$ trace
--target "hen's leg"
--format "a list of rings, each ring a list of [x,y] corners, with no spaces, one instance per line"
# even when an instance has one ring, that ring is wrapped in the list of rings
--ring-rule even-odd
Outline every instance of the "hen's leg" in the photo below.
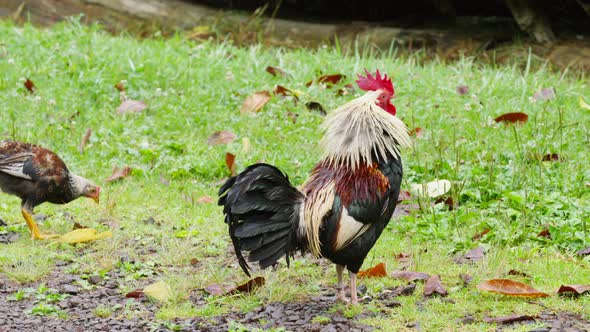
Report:
[[[354,305],[358,304],[357,290],[356,279],[356,273],[351,273],[353,272],[349,271],[350,283],[350,303]]]
[[[23,207],[21,210],[24,218],[31,232],[31,235],[32,239],[39,240],[43,240],[58,237],[58,235],[50,234],[44,234],[39,231],[38,225],[34,222],[33,217],[32,217],[30,212],[28,211]]]
[[[337,301],[348,302],[348,301],[345,295],[344,287],[343,274],[344,266],[336,264],[336,269],[338,282],[337,287],[338,292],[337,297]]]

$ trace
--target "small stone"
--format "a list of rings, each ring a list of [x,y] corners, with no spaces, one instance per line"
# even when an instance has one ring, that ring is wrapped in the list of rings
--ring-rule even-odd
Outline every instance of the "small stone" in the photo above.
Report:
[[[93,275],[88,278],[88,282],[93,285],[97,285],[97,284],[101,283],[102,279],[101,277],[96,275]]]
[[[76,286],[70,284],[66,284],[61,286],[60,291],[62,293],[73,295],[75,295],[79,293],[79,288]]]

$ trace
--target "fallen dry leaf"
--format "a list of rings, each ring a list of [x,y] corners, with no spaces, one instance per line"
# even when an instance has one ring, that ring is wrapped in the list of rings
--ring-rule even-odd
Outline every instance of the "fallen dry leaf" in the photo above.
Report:
[[[508,279],[493,279],[489,280],[483,281],[476,287],[481,290],[486,291],[497,293],[509,296],[528,297],[546,297],[550,295],[539,291],[530,286],[520,282]]]
[[[31,93],[35,93],[37,91],[37,87],[35,85],[31,80],[27,78],[24,84],[25,88]]]
[[[360,278],[374,278],[383,277],[387,276],[385,265],[383,261],[375,266],[362,271],[359,271],[357,275]]]
[[[456,91],[458,95],[464,95],[469,93],[469,87],[465,85],[461,85],[456,87]]]
[[[402,262],[405,262],[411,260],[412,255],[409,253],[400,252],[400,253],[394,255],[395,260]]]
[[[259,91],[250,96],[245,99],[240,110],[240,113],[245,114],[243,113],[257,112],[261,110],[267,102],[271,99],[271,94],[267,91]]]
[[[136,113],[144,111],[147,107],[147,105],[145,102],[136,100],[127,99],[123,101],[122,101],[121,105],[115,110],[119,114]]]
[[[336,84],[342,80],[345,76],[341,74],[333,74],[331,75],[323,75],[314,80],[307,82],[306,85],[307,87],[311,86],[314,82],[317,83],[326,83],[328,87],[331,87],[331,85]]]
[[[271,66],[267,66],[269,67],[266,67],[265,71],[272,75],[276,77],[278,76],[287,77],[289,76],[285,71],[279,68]]]
[[[433,275],[426,281],[423,292],[425,296],[431,296],[437,294],[442,296],[446,296],[448,293],[446,290],[443,286],[439,275]]]
[[[561,285],[557,292],[559,294],[565,294],[572,293],[575,295],[581,295],[587,292],[590,292],[590,285],[571,284],[571,285]]]
[[[550,88],[544,88],[534,93],[533,97],[532,97],[534,101],[543,101],[555,99],[556,97],[555,91],[553,87],[548,87]]]
[[[277,85],[274,90],[274,94],[283,96],[294,95],[291,90],[280,85]]]
[[[474,235],[472,239],[473,241],[477,241],[480,240],[480,239],[491,231],[489,228],[487,228],[482,231]]]
[[[436,180],[423,184],[411,184],[411,192],[417,193],[417,196],[427,196],[433,198],[441,196],[445,194],[450,190],[451,186],[451,182],[447,180],[443,180],[435,179]]]
[[[133,298],[137,299],[141,298],[145,296],[142,290],[140,289],[136,289],[132,291],[127,293],[125,296],[127,298]]]
[[[85,133],[83,136],[79,146],[78,149],[81,154],[84,152],[84,149],[92,133],[92,129],[89,128]]]
[[[198,265],[200,262],[200,260],[196,258],[194,258],[190,260],[190,265],[194,267]]]
[[[534,316],[526,315],[509,315],[511,316],[492,317],[488,317],[484,318],[484,322],[489,323],[507,324],[515,322],[536,320]]]
[[[147,286],[143,289],[143,293],[149,297],[161,302],[166,302],[171,296],[171,290],[168,284],[163,281],[159,281]]]
[[[233,141],[237,138],[236,135],[229,131],[223,130],[221,131],[217,131],[210,135],[207,141],[210,146],[214,146],[218,145],[231,143]]]
[[[582,250],[579,250],[576,254],[581,256],[590,255],[590,247],[587,248]]]
[[[426,280],[430,278],[430,275],[426,274],[426,273],[410,271],[395,271],[390,274],[391,278],[398,279],[402,279],[407,281],[410,282],[418,280]]]
[[[325,116],[327,115],[327,113],[323,106],[318,102],[312,101],[305,104],[308,110],[312,111],[316,111],[320,113],[320,115]]]
[[[262,277],[257,277],[247,281],[243,284],[233,287],[221,286],[217,284],[213,284],[206,287],[205,290],[210,294],[215,296],[224,295],[229,295],[239,293],[249,293],[259,287],[263,286],[265,283],[265,279]]]
[[[548,228],[544,228],[542,231],[537,234],[537,237],[543,237],[549,239],[551,239],[551,235],[549,230]]]
[[[205,204],[209,204],[214,202],[214,199],[208,196],[201,196],[203,197],[199,197],[196,201],[198,203]]]
[[[111,182],[122,179],[128,177],[131,173],[131,169],[128,165],[120,169],[119,168],[118,166],[114,166],[113,169],[112,174],[109,178],[105,179],[105,182]]]
[[[484,252],[482,247],[477,247],[470,250],[463,256],[458,259],[457,260],[458,263],[472,263],[483,259],[484,257]]]
[[[495,122],[512,123],[523,123],[527,122],[528,118],[528,115],[524,113],[520,112],[511,112],[513,113],[508,113],[501,115],[494,119]]]
[[[231,176],[235,176],[236,175],[235,156],[234,154],[227,152],[225,156],[225,161],[229,171],[230,171]]]
[[[560,159],[560,155],[556,153],[551,153],[549,154],[545,154],[547,155],[543,156],[542,161],[559,161]]]

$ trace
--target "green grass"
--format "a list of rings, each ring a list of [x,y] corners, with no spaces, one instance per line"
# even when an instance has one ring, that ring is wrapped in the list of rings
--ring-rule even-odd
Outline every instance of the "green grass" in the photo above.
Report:
[[[416,321],[425,330],[494,330],[494,325],[481,322],[482,317],[518,313],[536,314],[544,310],[578,312],[588,319],[589,295],[573,300],[553,296],[536,301],[483,294],[473,286],[484,279],[504,276],[511,268],[525,272],[533,278],[523,280],[544,291],[553,292],[562,284],[587,283],[590,278],[589,260],[575,257],[574,251],[589,245],[590,198],[588,157],[590,137],[590,112],[577,106],[580,95],[590,99],[585,73],[553,72],[540,62],[509,66],[481,65],[469,57],[453,63],[424,62],[420,55],[396,57],[394,52],[343,52],[336,49],[290,50],[257,46],[238,48],[226,43],[186,41],[182,36],[141,40],[111,36],[96,27],[82,27],[75,21],[46,30],[0,22],[0,132],[3,137],[38,143],[58,152],[71,169],[105,187],[100,206],[84,198],[64,206],[42,205],[35,211],[49,215],[41,230],[64,233],[72,228],[66,212],[85,225],[104,230],[113,227],[114,238],[76,247],[49,242],[32,242],[19,210],[19,199],[0,194],[0,216],[23,235],[17,243],[0,246],[0,273],[23,283],[43,278],[56,260],[73,261],[69,273],[92,274],[118,269],[125,272],[121,293],[162,278],[170,283],[174,298],[161,307],[156,317],[167,320],[177,316],[215,316],[234,310],[247,310],[270,301],[293,301],[316,295],[322,286],[336,284],[333,268],[320,267],[309,257],[293,262],[292,268],[260,272],[268,283],[252,295],[210,298],[206,306],[196,307],[188,301],[188,293],[213,283],[239,283],[245,279],[228,248],[230,244],[218,206],[194,202],[203,195],[215,198],[219,181],[228,175],[224,159],[226,151],[236,154],[237,170],[260,160],[279,166],[297,184],[301,184],[321,154],[317,129],[323,118],[305,108],[306,101],[317,101],[330,110],[359,95],[337,96],[334,90],[304,84],[321,74],[344,73],[349,84],[363,68],[385,71],[394,78],[398,115],[410,128],[423,127],[425,135],[415,140],[415,149],[404,151],[405,187],[442,177],[456,183],[452,195],[459,208],[450,211],[441,203],[393,221],[366,260],[365,268],[384,261],[390,271],[401,267],[393,253],[408,252],[413,254],[410,269],[439,274],[450,293],[447,299],[422,299],[420,284],[413,296],[399,298],[403,306],[387,310],[378,302],[366,304],[364,310],[380,312],[377,316],[362,321],[387,330],[402,329]],[[278,84],[304,92],[300,104],[274,97],[260,113],[240,115],[239,110],[244,98],[256,91],[271,90]],[[121,102],[114,84],[124,80],[129,98],[144,100],[150,107],[140,114],[118,115],[115,110]],[[474,265],[456,265],[452,258],[479,244],[487,250],[487,259]],[[517,127],[494,124],[494,117],[514,110],[529,114],[529,122]],[[231,130],[239,139],[227,145],[208,147],[206,137],[218,130]],[[116,183],[104,183],[114,165],[133,167],[132,176]],[[386,278],[363,280],[370,294],[402,283]],[[555,87],[556,100],[532,102],[531,95],[544,87]],[[276,78],[263,71],[270,64],[290,72],[290,78]],[[94,130],[83,155],[78,152],[78,144],[88,128]],[[360,310],[336,305],[333,309],[353,318]],[[459,272],[474,276],[471,287],[462,288]],[[559,153],[562,162],[540,162],[546,153]],[[22,85],[29,77],[39,89],[33,96]],[[477,323],[463,326],[460,321],[465,314],[473,314]],[[123,310],[125,316],[144,315],[130,304]],[[454,92],[457,85],[468,85],[470,93],[462,96]],[[485,229],[492,230],[476,244],[471,237]],[[135,263],[119,263],[119,254],[126,253]],[[551,232],[551,240],[536,235],[547,226]],[[300,114],[293,124],[287,111]],[[251,148],[245,153],[243,143],[248,137]],[[160,224],[142,223],[151,216]],[[42,273],[33,276],[30,271],[33,266]],[[101,309],[96,316],[111,315]],[[201,261],[192,267],[192,258]]]

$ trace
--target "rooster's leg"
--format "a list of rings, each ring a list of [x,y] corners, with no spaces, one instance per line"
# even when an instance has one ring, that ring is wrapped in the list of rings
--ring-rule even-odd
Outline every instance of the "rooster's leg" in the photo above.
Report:
[[[58,237],[58,235],[50,234],[42,234],[39,230],[38,226],[37,225],[34,221],[32,216],[30,212],[24,208],[21,210],[24,218],[31,232],[31,235],[32,239],[39,240],[43,240]]]
[[[357,292],[356,277],[356,273],[349,271],[350,283],[350,303],[354,305],[358,304]]]
[[[343,274],[344,266],[336,264],[337,280],[338,278],[337,288],[338,292],[337,297],[337,301],[348,302],[345,295],[344,287]]]

